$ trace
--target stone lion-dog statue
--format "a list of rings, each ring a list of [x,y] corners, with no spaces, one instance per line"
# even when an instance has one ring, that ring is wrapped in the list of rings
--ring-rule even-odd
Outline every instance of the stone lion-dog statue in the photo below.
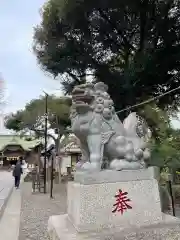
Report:
[[[150,152],[147,146],[147,141],[137,134],[138,119],[135,112],[129,114],[122,124],[115,111],[114,104],[108,93],[108,87],[103,82],[99,82],[95,84],[83,84],[75,87],[72,93],[72,104],[70,116],[71,120],[71,127],[73,132],[79,140],[82,154],[82,157],[80,161],[77,165],[77,171],[100,171],[104,168],[106,169],[121,170],[138,169],[145,168],[150,157]],[[105,160],[107,164],[103,164]],[[147,127],[146,130],[148,132]]]

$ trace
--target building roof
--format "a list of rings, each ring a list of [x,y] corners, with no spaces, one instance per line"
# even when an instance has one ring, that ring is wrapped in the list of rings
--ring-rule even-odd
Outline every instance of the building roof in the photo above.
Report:
[[[31,141],[28,141],[24,139],[19,136],[15,135],[0,135],[0,151],[3,151],[4,150],[6,146],[14,145],[18,145],[24,149],[25,151],[29,151],[33,148],[39,145],[40,144],[40,140],[36,139]]]
[[[79,141],[75,135],[74,134],[70,134],[65,136],[64,137],[61,141],[61,147],[60,152],[63,153],[70,153],[68,154],[75,153],[81,153],[80,144],[79,146]]]
[[[61,153],[81,153],[81,149],[80,149],[79,145],[73,142],[70,142],[70,143],[65,146],[65,147],[60,150]]]

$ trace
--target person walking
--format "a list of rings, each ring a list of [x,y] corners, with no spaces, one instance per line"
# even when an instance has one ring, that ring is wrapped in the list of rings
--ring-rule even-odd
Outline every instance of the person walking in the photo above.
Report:
[[[18,190],[20,184],[21,174],[23,173],[22,169],[21,162],[22,161],[18,160],[13,170],[13,173],[15,186]]]

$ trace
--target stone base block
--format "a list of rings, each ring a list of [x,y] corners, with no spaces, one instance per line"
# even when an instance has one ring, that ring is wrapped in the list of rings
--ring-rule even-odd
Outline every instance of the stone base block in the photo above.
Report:
[[[75,182],[69,182],[68,185],[68,201],[67,199],[68,210],[67,214],[59,216],[52,216],[49,220],[48,229],[51,240],[82,240],[80,239],[93,240],[97,239],[100,240],[110,239],[125,240],[150,240],[154,239],[161,240],[165,240],[180,239],[180,224],[176,219],[162,214],[161,209],[158,181],[157,182],[158,173],[156,168],[150,168],[141,170],[117,172],[111,171],[104,171],[97,173],[75,173]],[[175,225],[168,227],[171,222],[175,221]],[[171,238],[176,233],[174,236],[179,236],[178,238]]]
[[[100,231],[104,229],[118,228],[126,228],[153,224],[162,220],[162,216],[158,183],[154,174],[153,168],[148,169],[131,171],[113,172],[106,171],[108,172],[93,173],[98,176],[91,174],[91,178],[88,178],[87,174],[78,176],[78,182],[75,174],[75,182],[68,182],[68,217],[78,232],[96,231]],[[129,201],[124,201],[121,206],[115,205],[118,201],[118,195],[120,190],[125,194],[120,201],[124,199],[129,199]],[[106,178],[109,181],[105,181]],[[104,179],[104,182],[101,180]]]
[[[48,224],[48,231],[50,240],[108,240],[164,240],[180,240],[180,220],[167,215],[163,215],[163,221],[157,224],[146,227],[140,226],[136,228],[127,229],[120,231],[120,229],[110,229],[106,231],[82,233],[78,233],[72,224],[69,220],[67,214],[63,215],[55,216],[50,217]]]
[[[74,175],[74,182],[86,185],[98,184],[107,183],[121,182],[134,181],[145,180],[154,179],[158,179],[159,177],[159,168],[155,167],[150,167],[146,169],[132,170],[124,170],[122,171],[106,170],[98,172],[75,172]]]

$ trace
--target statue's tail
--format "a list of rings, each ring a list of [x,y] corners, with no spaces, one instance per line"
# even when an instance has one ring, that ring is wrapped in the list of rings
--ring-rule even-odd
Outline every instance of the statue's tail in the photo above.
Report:
[[[127,136],[138,137],[136,130],[138,122],[138,121],[137,117],[136,112],[133,112],[129,114],[127,118],[125,118],[125,120],[123,122],[124,129],[126,130]]]
[[[138,127],[139,123],[138,118],[136,112],[133,112],[129,114],[128,117],[124,120],[123,125],[125,129],[127,138],[130,140],[128,141],[132,141],[134,146],[134,149],[145,149],[147,144],[146,143],[143,137],[140,137],[137,131],[138,131]]]

